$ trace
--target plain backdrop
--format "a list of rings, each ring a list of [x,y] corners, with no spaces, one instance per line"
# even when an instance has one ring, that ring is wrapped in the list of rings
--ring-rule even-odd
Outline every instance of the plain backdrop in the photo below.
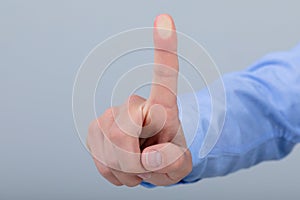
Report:
[[[161,199],[299,199],[300,173],[300,147],[296,148],[288,157],[278,162],[274,161],[263,163],[250,169],[240,171],[225,177],[206,179],[194,184],[175,187],[147,189],[140,186],[135,188],[117,187],[110,184],[99,175],[88,153],[82,145],[77,135],[72,116],[72,88],[76,73],[82,61],[93,47],[108,37],[121,31],[137,27],[152,26],[155,16],[161,13],[170,13],[174,18],[178,30],[188,34],[205,47],[218,65],[222,73],[226,73],[243,69],[268,52],[290,49],[300,42],[300,1],[261,1],[257,0],[247,1],[204,1],[200,0],[188,1],[115,1],[98,1],[54,0],[50,1],[32,0],[1,0],[0,5],[0,151],[0,200],[29,199],[74,199],[127,199],[131,200],[140,199],[146,200]]]

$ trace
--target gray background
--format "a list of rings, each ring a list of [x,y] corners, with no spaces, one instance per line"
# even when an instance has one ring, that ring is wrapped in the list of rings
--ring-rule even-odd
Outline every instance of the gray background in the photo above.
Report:
[[[283,1],[279,3],[274,1],[182,1],[73,1],[69,0],[51,1],[20,1],[8,0],[0,2],[0,126],[0,199],[161,199],[283,199],[299,199],[300,177],[299,173],[300,161],[299,157],[300,147],[296,148],[288,157],[279,162],[267,162],[250,169],[241,171],[226,177],[203,180],[191,185],[150,190],[139,187],[135,188],[115,187],[107,183],[97,172],[89,155],[81,144],[73,124],[71,103],[72,87],[78,67],[90,50],[97,44],[113,34],[135,27],[152,26],[156,14],[169,13],[174,17],[178,30],[187,33],[206,47],[223,73],[243,69],[268,52],[288,49],[300,42],[300,22],[299,1]]]

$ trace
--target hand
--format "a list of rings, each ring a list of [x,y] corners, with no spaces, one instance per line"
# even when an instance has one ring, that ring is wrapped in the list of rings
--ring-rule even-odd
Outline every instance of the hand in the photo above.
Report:
[[[96,120],[91,123],[87,139],[87,143],[99,173],[114,185],[119,185],[135,186],[139,184],[144,180],[155,185],[163,186],[177,183],[188,174],[189,174],[192,168],[192,161],[190,152],[187,148],[186,143],[178,115],[177,98],[178,58],[176,54],[177,50],[177,37],[173,20],[170,16],[164,14],[158,16],[155,21],[153,34],[155,47],[154,58],[155,65],[150,96],[147,100],[136,95],[130,96],[122,106],[109,108],[105,113]]]

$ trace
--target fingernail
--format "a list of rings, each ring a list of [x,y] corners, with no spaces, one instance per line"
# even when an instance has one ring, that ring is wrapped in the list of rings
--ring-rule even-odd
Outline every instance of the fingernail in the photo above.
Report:
[[[161,153],[157,151],[154,150],[146,154],[146,162],[147,166],[151,167],[156,168],[160,166],[162,161]]]
[[[173,24],[171,19],[170,16],[169,16],[165,14],[161,15],[159,15],[156,20],[156,26],[158,29],[158,33],[161,38],[165,39],[171,36],[172,32],[173,25],[171,24]]]
[[[151,173],[145,173],[137,175],[139,177],[143,179],[143,180],[151,178]]]

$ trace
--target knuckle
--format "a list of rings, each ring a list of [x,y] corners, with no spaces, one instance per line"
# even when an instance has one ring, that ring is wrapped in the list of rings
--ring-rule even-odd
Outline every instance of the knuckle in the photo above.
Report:
[[[95,120],[91,122],[88,128],[88,132],[86,140],[86,144],[89,150],[91,151],[93,149],[90,149],[91,146],[90,145],[97,143],[101,143],[101,140],[98,139],[101,138],[101,137],[102,132],[99,125],[98,120]]]
[[[109,137],[110,141],[114,144],[116,144],[120,141],[122,140],[122,135],[118,127],[114,126],[112,126],[109,132]]]
[[[144,101],[146,100],[141,97],[137,95],[133,94],[134,95],[129,96],[127,102],[129,105],[139,103]]]
[[[89,127],[88,132],[91,134],[99,131],[100,129],[99,121],[98,120],[94,120],[90,123]]]
[[[109,108],[106,110],[104,112],[102,116],[104,119],[112,119],[114,115],[114,108],[112,107],[110,108]]]
[[[100,132],[102,132],[102,128],[103,129],[108,126],[113,118],[113,111],[112,113],[113,108],[108,108],[103,114],[102,116],[97,119],[93,120],[89,125],[88,130],[89,135],[92,136]]]

